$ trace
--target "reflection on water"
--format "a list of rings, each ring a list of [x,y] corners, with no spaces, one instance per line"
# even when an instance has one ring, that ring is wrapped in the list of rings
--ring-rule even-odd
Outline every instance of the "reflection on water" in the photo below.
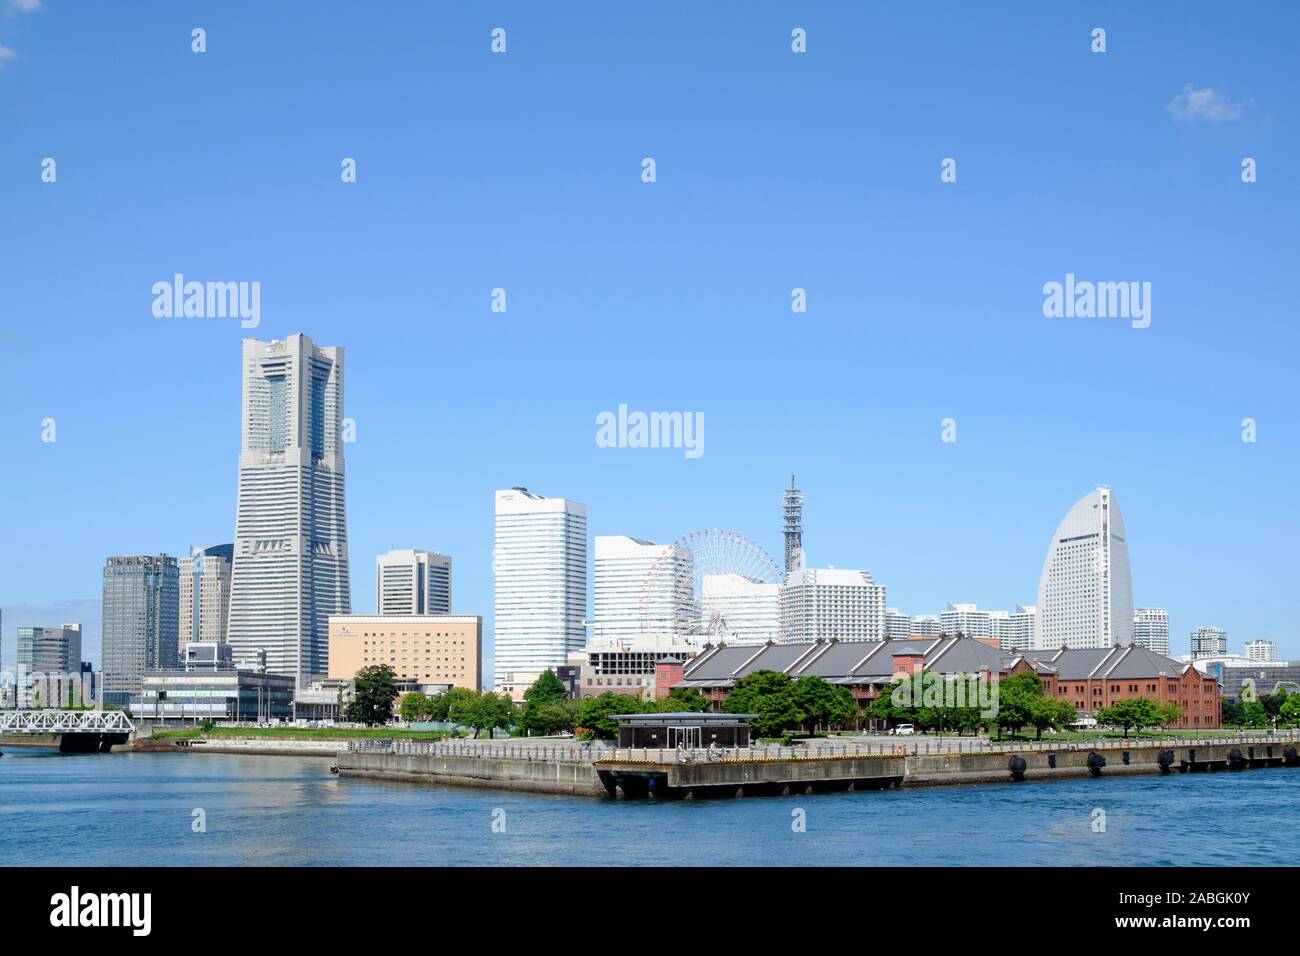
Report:
[[[1277,865],[1291,862],[1292,805],[1300,791],[1300,770],[1276,769],[1194,776],[1138,777],[767,798],[673,802],[605,800],[451,788],[337,777],[329,772],[331,759],[199,754],[60,755],[57,751],[14,748],[0,758],[0,861],[7,865],[445,865],[696,864],[958,865],[981,864],[1127,865]],[[202,810],[207,832],[193,833],[194,810]],[[806,812],[806,831],[793,829],[796,808]],[[1185,839],[1190,824],[1204,837]]]

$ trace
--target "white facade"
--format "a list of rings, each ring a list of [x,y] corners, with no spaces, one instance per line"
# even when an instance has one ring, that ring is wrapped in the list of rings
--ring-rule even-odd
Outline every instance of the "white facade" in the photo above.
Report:
[[[1189,639],[1191,657],[1198,658],[1228,654],[1228,636],[1225,630],[1216,627],[1202,626],[1192,632]]]
[[[587,609],[587,506],[561,498],[547,498],[520,488],[496,491],[495,504],[494,589],[494,679],[497,687],[522,683],[526,676],[564,665],[571,653],[582,650],[586,645],[585,617]]]
[[[1244,643],[1244,656],[1253,662],[1272,662],[1277,660],[1278,648],[1276,641],[1264,640],[1255,640]]]
[[[698,629],[711,639],[715,637],[732,644],[756,644],[781,640],[781,584],[756,581],[736,573],[702,574],[697,611]]]
[[[1029,651],[1034,645],[1034,639],[1037,622],[1037,608],[1033,605],[1017,605],[1014,612],[1009,615],[1004,636],[998,634],[1003,651]]]
[[[328,671],[328,617],[351,611],[344,491],[343,416],[343,348],[317,348],[309,337],[298,333],[280,341],[243,340],[243,391],[239,484],[227,636],[238,661],[264,650],[268,673],[296,676],[299,688]]]
[[[1054,533],[1042,570],[1037,600],[1038,622],[1035,649],[1096,648],[1131,644],[1133,635],[1132,587],[1127,542],[1121,512],[1109,489],[1101,486],[1078,501],[1069,511]]]
[[[452,562],[450,557],[436,552],[408,549],[394,549],[376,557],[376,579],[377,613],[381,615],[447,615],[451,613],[451,584]]]
[[[190,555],[178,558],[179,576],[179,626],[178,659],[183,656],[185,646],[190,643],[222,644],[226,642],[233,548],[231,544],[192,549]]]
[[[1135,608],[1134,616],[1133,643],[1165,656],[1170,655],[1169,638],[1169,627],[1167,610],[1163,608]]]
[[[833,639],[842,641],[863,640],[883,640],[885,631],[885,586],[875,583],[868,571],[829,568],[800,570],[791,573],[781,589],[781,630],[783,642],[808,642]]]
[[[693,613],[693,563],[689,552],[623,535],[594,537],[594,638],[609,641],[627,641],[642,633],[684,633],[689,627]]]
[[[912,616],[901,613],[897,608],[887,608],[885,614],[885,636],[889,639],[905,639],[911,635]]]
[[[935,615],[914,615],[911,620],[910,629],[910,635],[931,636],[939,636],[942,632],[941,623],[939,617]]]
[[[989,638],[993,636],[990,618],[990,612],[978,610],[975,604],[960,604],[948,603],[946,608],[940,615],[941,633],[949,635],[959,634],[972,638]]]

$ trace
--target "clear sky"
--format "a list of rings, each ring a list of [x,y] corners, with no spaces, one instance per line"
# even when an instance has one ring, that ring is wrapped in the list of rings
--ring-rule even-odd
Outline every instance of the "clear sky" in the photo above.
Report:
[[[1300,104],[1295,53],[1300,14],[1291,4],[1095,3],[293,4],[0,0],[0,604],[9,667],[15,626],[81,620],[96,660],[102,561],[107,554],[169,551],[232,540],[239,440],[240,337],[301,333],[346,349],[348,514],[354,610],[374,609],[373,556],[391,546],[438,549],[454,555],[454,610],[491,616],[493,489],[515,485],[587,502],[591,535],[623,533],[665,542],[697,527],[737,528],[780,555],[781,491],[793,471],[807,496],[805,544],[811,565],[868,568],[905,613],[937,613],[950,600],[1001,610],[1033,601],[1050,535],[1069,506],[1099,483],[1111,485],[1127,522],[1136,604],[1168,607],[1175,653],[1198,624],[1226,627],[1231,643],[1270,637],[1299,657],[1295,275]],[[247,331],[235,319],[155,318],[151,286],[179,272],[191,279],[261,282],[261,327]],[[705,454],[689,460],[680,449],[597,448],[595,416],[618,407],[704,413]],[[1151,282],[1151,324],[1043,316],[1043,286],[1070,273],[1087,280]],[[342,158],[356,159],[358,182],[340,182]],[[207,29],[207,53],[191,52],[192,28]],[[492,28],[506,29],[507,53],[490,52]],[[793,287],[807,289],[807,313],[791,312]],[[1242,183],[1242,158],[1257,160],[1258,182]],[[944,157],[957,160],[957,182],[939,181]],[[807,29],[807,53],[791,52],[793,28]],[[495,287],[507,289],[507,313],[489,309]],[[641,182],[642,158],[656,160],[657,182]],[[1093,27],[1106,29],[1106,53],[1091,52]],[[44,158],[56,159],[57,182],[41,182]],[[955,419],[957,442],[940,441],[943,419]],[[1241,441],[1246,417],[1257,421],[1257,442]]]

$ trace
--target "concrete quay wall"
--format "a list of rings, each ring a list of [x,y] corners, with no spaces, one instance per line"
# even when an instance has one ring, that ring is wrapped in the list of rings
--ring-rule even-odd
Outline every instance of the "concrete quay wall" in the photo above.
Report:
[[[346,746],[346,741],[314,739],[252,738],[184,738],[148,737],[136,739],[130,750],[155,752],[249,754],[279,756],[312,756],[333,758],[341,748]]]
[[[1286,749],[1299,747],[1295,739],[1275,739],[1249,743],[1153,744],[1127,748],[1112,746],[1096,749],[1041,749],[992,754],[926,754],[908,757],[903,786],[923,786],[999,782],[1017,779],[1010,766],[1014,757],[1023,760],[1024,766],[1018,773],[1025,781],[1095,775],[1089,761],[1096,762],[1094,755],[1100,756],[1105,763],[1099,767],[1099,776],[1220,771],[1286,765]]]
[[[372,752],[339,753],[338,760],[341,775],[536,792],[596,796],[644,796],[652,793],[666,797],[724,792],[762,794],[828,789],[934,786],[1167,773],[1224,772],[1266,767],[1300,766],[1297,739],[1275,738],[1254,742],[1149,744],[1139,747],[1009,749],[1005,751],[898,755],[848,755],[795,759],[741,759],[674,762],[657,759],[584,761],[511,757]]]
[[[606,796],[607,792],[592,763],[573,760],[541,760],[499,757],[367,752],[339,752],[338,759],[339,775],[445,784],[467,787],[513,790],[569,795]]]

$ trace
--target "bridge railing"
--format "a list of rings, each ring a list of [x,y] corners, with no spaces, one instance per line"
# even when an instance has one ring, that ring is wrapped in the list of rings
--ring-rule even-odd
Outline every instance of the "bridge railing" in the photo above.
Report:
[[[134,732],[134,726],[126,714],[120,711],[80,710],[17,710],[13,711],[0,711],[0,733],[19,734],[39,733],[46,734],[102,733],[127,734]]]

